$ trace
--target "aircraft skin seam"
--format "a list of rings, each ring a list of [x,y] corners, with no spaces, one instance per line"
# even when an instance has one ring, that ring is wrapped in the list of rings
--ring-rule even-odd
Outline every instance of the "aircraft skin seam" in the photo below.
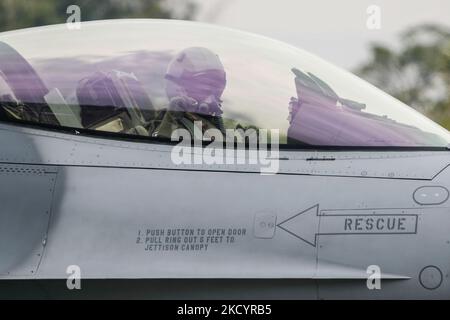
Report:
[[[22,130],[7,128],[2,128],[0,123],[0,130],[27,135],[32,135],[47,138],[52,138],[79,143],[83,143],[91,145],[100,145],[128,149],[143,151],[155,151],[159,152],[170,153],[170,150],[163,150],[156,148],[156,146],[165,147],[174,145],[160,142],[134,141],[129,141],[121,139],[106,137],[97,137],[73,136],[59,132],[51,133],[45,130],[41,130],[32,128],[20,127]],[[324,153],[331,154],[326,157],[334,157],[336,161],[369,160],[387,160],[407,158],[415,158],[427,156],[435,156],[440,155],[446,151],[402,150],[371,150],[367,149],[355,150],[349,150],[305,149],[292,150],[288,149],[280,149],[280,152],[284,152],[288,153],[298,152],[314,154],[319,153]],[[390,155],[368,156],[362,157],[357,155],[353,156],[339,156],[339,153],[351,153],[358,154],[370,152],[375,153],[387,152],[391,153]],[[294,157],[279,160],[304,161],[319,161],[324,159],[313,159],[309,156],[299,158],[294,156]],[[136,147],[131,144],[145,145],[145,147]],[[88,141],[93,139],[97,141]],[[392,153],[397,153],[393,156]]]
[[[53,210],[54,204],[54,198],[56,190],[58,178],[58,170],[55,172],[50,173],[54,175],[54,180],[52,186],[52,191],[50,204],[49,211],[49,217],[45,234],[45,241],[48,242],[48,237],[51,223],[52,223]],[[41,254],[39,261],[36,267],[35,274],[38,274],[39,270],[39,268],[44,258],[44,257],[46,250],[47,245],[44,245]]]
[[[105,165],[96,165],[74,164],[58,164],[50,163],[46,164],[42,163],[28,163],[6,162],[0,162],[0,164],[21,165],[49,166],[54,167],[70,167],[93,168],[102,168],[106,169],[108,168],[119,169],[142,170],[176,171],[192,172],[219,173],[228,173],[251,174],[255,174],[260,175],[260,171],[243,171],[229,170],[207,169],[168,168],[154,167],[141,167]],[[279,172],[273,175],[300,176],[315,176],[335,178],[348,178],[350,177],[356,179],[372,179],[395,180],[418,181],[430,181],[433,179],[423,178],[415,178],[393,177],[360,176],[344,175],[340,175],[309,173],[280,172]]]
[[[450,164],[447,164],[447,165],[435,174],[430,180],[433,180],[443,172],[450,166]]]

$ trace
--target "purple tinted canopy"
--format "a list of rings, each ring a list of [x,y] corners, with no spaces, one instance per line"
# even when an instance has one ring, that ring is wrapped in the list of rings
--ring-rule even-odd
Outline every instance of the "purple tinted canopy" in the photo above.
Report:
[[[12,119],[102,131],[107,131],[153,137],[167,114],[174,111],[170,108],[174,99],[185,101],[184,107],[178,110],[178,126],[197,117],[218,117],[226,129],[242,128],[280,129],[281,144],[318,146],[365,147],[381,146],[396,147],[446,147],[450,141],[448,132],[419,113],[358,78],[299,49],[270,39],[224,28],[187,22],[140,20],[83,23],[81,30],[73,31],[61,25],[0,34],[0,116],[5,122]]]

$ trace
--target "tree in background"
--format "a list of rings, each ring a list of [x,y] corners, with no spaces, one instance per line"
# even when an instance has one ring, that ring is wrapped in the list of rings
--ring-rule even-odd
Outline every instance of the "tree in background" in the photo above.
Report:
[[[399,48],[395,50],[381,44],[373,44],[370,49],[371,57],[368,62],[359,67],[356,71],[360,76],[409,105],[424,113],[450,130],[450,30],[443,26],[431,25],[421,25],[407,30],[401,34]]]
[[[0,0],[0,31],[4,31],[29,27],[60,23],[65,23],[68,17],[66,11],[69,5],[78,5],[81,9],[82,21],[121,18],[171,18],[188,19],[192,17],[195,9],[193,4],[189,1],[137,0],[36,0],[32,1],[28,0]]]

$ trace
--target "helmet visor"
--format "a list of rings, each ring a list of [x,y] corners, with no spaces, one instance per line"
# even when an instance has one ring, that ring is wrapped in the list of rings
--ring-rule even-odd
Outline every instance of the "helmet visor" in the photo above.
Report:
[[[200,102],[212,95],[219,101],[222,95],[226,85],[226,75],[224,71],[218,70],[207,70],[202,72],[192,73],[184,73],[179,79],[169,75],[165,75],[167,79],[175,82],[175,83],[183,88],[188,96]]]

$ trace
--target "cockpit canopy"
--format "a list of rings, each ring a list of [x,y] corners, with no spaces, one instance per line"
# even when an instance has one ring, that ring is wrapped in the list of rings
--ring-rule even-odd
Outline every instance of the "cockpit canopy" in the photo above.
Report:
[[[334,146],[339,147],[447,147],[450,141],[449,132],[414,110],[353,75],[295,47],[266,38],[225,28],[189,22],[152,20],[112,20],[83,23],[80,30],[70,30],[64,25],[30,29],[0,34],[0,120],[85,130],[100,133],[115,133],[148,138],[152,141],[169,139],[172,130],[181,127],[191,130],[195,121],[202,120],[221,131],[238,128],[279,129],[281,146],[308,147]]]

